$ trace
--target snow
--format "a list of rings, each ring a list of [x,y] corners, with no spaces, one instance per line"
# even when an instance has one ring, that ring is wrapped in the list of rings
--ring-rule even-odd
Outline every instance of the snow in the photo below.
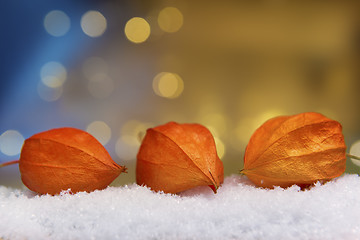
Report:
[[[83,192],[72,195],[65,192],[58,196],[37,195],[26,189],[16,189],[0,186],[0,239],[127,239],[322,239],[360,239],[360,179],[358,175],[346,174],[325,184],[316,183],[310,190],[301,190],[296,185],[286,189],[276,188],[272,190],[257,188],[244,176],[234,175],[226,178],[224,184],[219,189],[217,194],[213,194],[209,187],[200,187],[175,195],[153,192],[147,188],[135,184],[118,187],[109,187],[105,190],[88,193]]]

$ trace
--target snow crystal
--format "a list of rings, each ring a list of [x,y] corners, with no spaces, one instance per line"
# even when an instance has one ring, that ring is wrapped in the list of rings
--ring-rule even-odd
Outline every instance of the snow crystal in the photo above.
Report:
[[[272,190],[255,187],[245,176],[231,176],[226,178],[224,183],[215,195],[209,187],[200,187],[175,195],[153,192],[147,188],[135,184],[121,187],[109,187],[105,190],[88,193],[81,192],[73,195],[65,193],[58,196],[37,195],[26,189],[22,190],[0,186],[0,239],[137,239],[360,239],[360,176],[347,174],[325,184],[317,184],[309,190],[301,190],[297,185],[286,189],[278,188]]]

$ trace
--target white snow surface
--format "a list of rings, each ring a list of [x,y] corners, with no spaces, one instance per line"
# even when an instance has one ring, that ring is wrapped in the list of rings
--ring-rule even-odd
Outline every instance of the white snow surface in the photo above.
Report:
[[[224,183],[215,195],[209,187],[200,187],[175,195],[153,192],[145,187],[134,184],[120,187],[109,187],[105,190],[88,193],[83,192],[75,194],[63,193],[57,196],[37,195],[26,189],[21,190],[0,186],[0,239],[41,239],[228,239],[360,239],[360,179],[358,175],[346,174],[325,184],[316,183],[310,190],[301,190],[297,185],[286,189],[278,188],[272,190],[255,187],[245,176],[234,175],[226,178]]]

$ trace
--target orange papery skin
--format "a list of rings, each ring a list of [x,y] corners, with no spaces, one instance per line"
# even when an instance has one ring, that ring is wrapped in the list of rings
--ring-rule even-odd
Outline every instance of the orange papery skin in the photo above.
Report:
[[[58,194],[62,191],[70,189],[72,193],[83,191],[89,192],[106,188],[120,173],[125,171],[126,168],[115,163],[101,143],[88,133],[79,129],[66,127],[62,128],[54,129],[36,134],[25,140],[21,153],[19,162],[19,166],[22,182],[32,191],[42,194],[49,194],[53,195]]]
[[[287,187],[295,184],[301,186],[308,186],[318,181],[323,182],[327,181],[339,176],[344,173],[346,166],[346,147],[341,124],[334,120],[328,118],[321,114],[312,112],[308,112],[295,115],[275,117],[267,121],[254,132],[246,148],[244,159],[244,169],[240,172],[247,176],[250,180],[258,186],[268,188],[273,188],[274,186]]]
[[[209,185],[215,193],[223,181],[224,177],[223,163],[217,155],[215,142],[213,136],[207,128],[199,124],[180,124],[172,122],[163,125],[148,129],[140,147],[137,157],[136,172],[136,182],[140,185],[145,185],[156,191],[162,191],[166,193],[178,193],[198,186]]]

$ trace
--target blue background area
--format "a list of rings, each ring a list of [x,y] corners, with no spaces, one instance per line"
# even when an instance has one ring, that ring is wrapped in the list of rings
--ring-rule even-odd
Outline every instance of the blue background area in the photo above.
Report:
[[[78,123],[70,116],[62,116],[56,109],[58,103],[51,103],[41,100],[37,93],[37,87],[40,80],[40,70],[43,65],[50,61],[56,61],[62,63],[66,68],[72,65],[87,48],[96,43],[96,40],[90,38],[83,33],[81,29],[80,22],[81,16],[86,12],[97,8],[96,1],[47,1],[7,1],[1,5],[1,37],[0,42],[1,50],[0,71],[1,75],[0,88],[0,134],[9,129],[14,129],[18,131],[26,138],[43,129],[66,124],[70,124],[76,127]],[[56,10],[64,11],[71,20],[70,31],[62,37],[54,37],[47,33],[43,24],[44,18],[49,11]],[[14,157],[6,157],[0,153],[1,160],[11,159]]]

